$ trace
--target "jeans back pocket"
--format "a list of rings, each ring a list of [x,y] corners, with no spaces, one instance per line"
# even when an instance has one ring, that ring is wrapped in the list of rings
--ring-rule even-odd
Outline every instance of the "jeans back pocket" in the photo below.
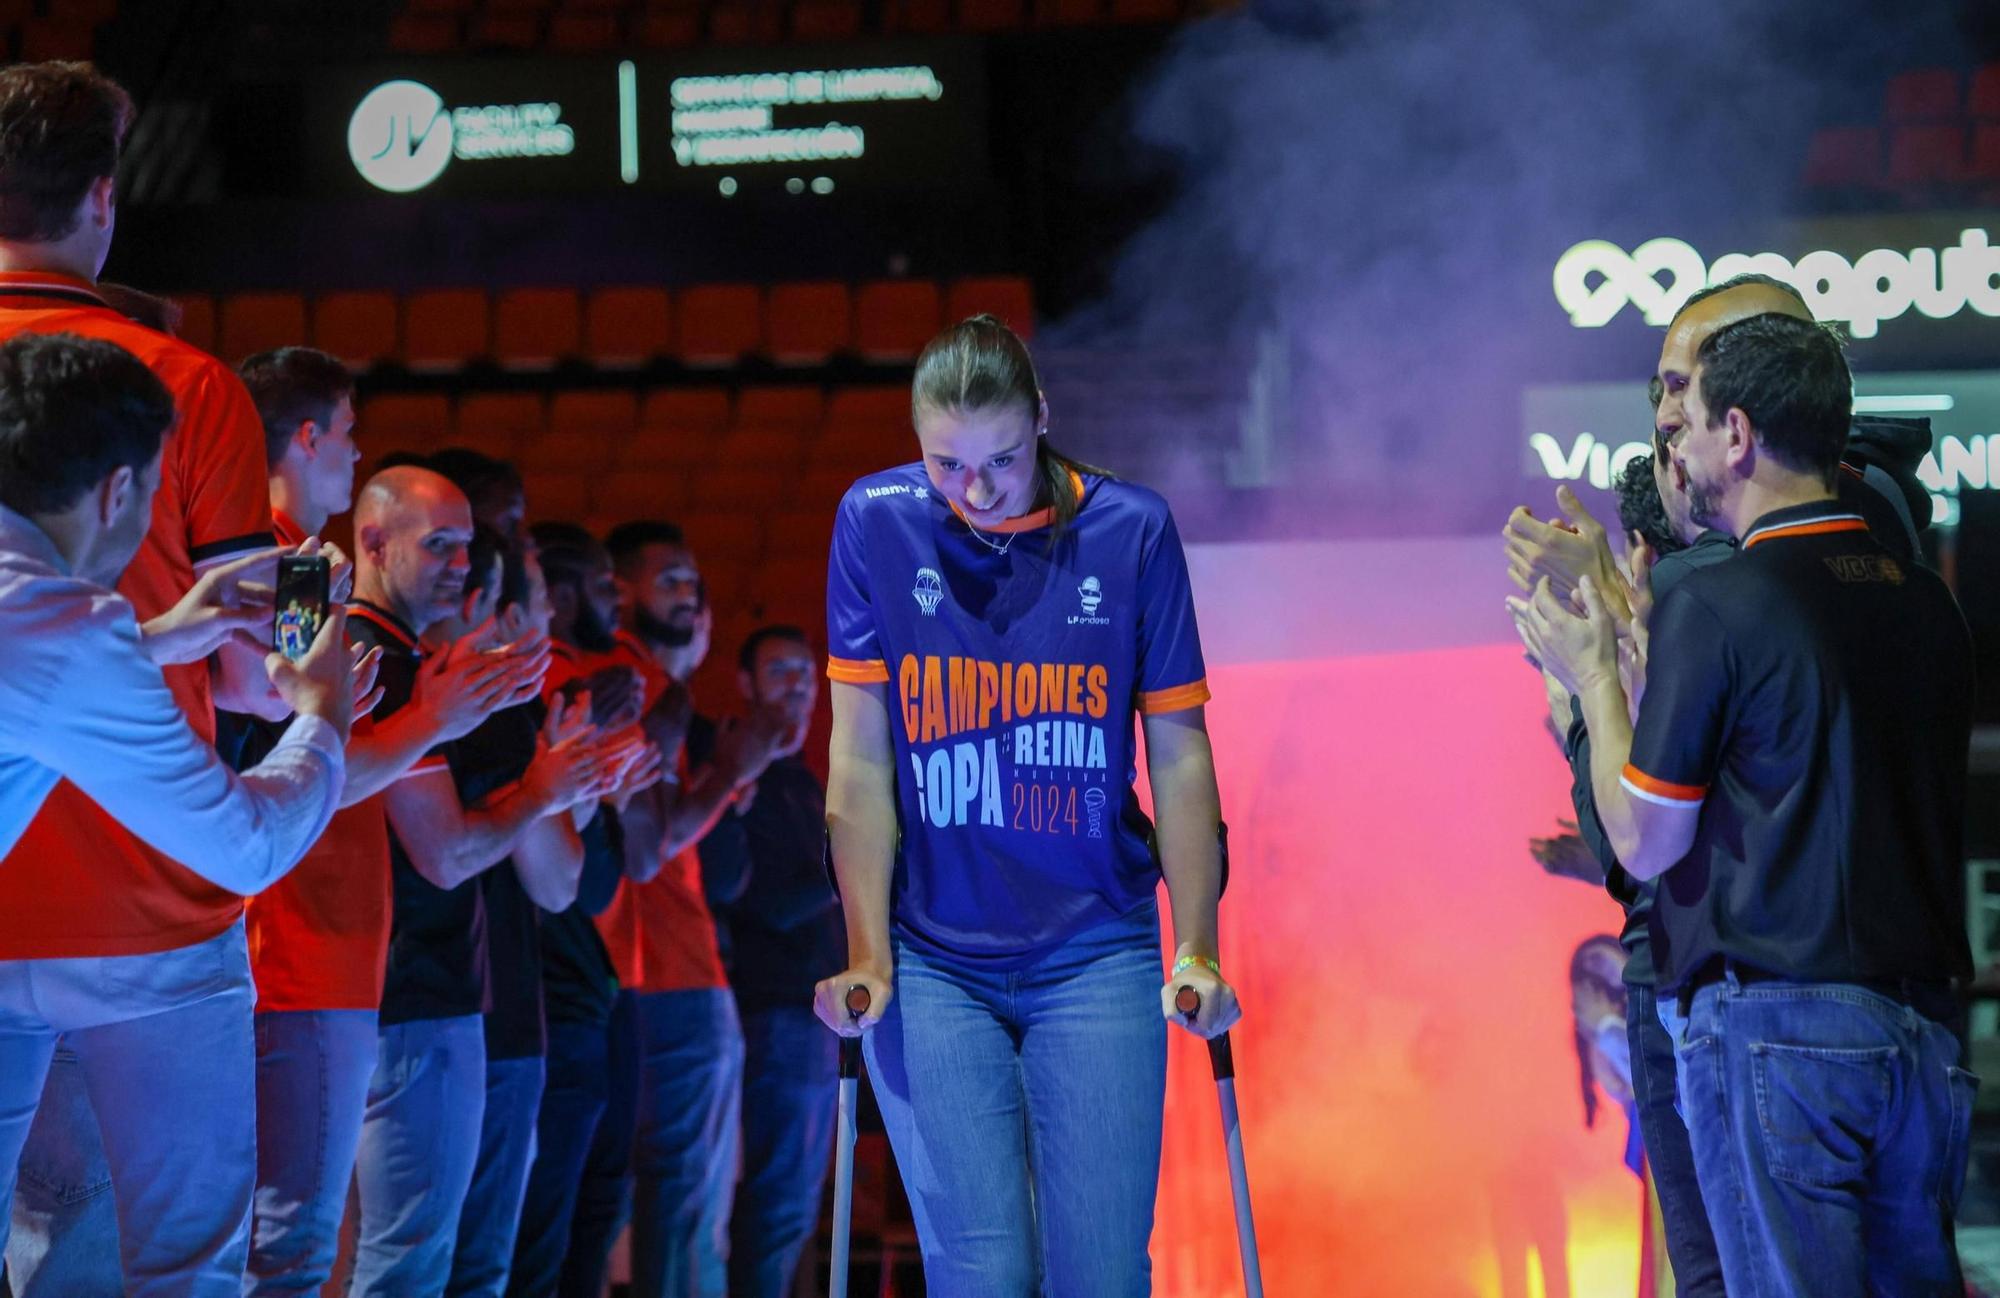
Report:
[[[1893,1073],[1900,1048],[1893,1044],[1860,1048],[1797,1046],[1755,1041],[1749,1047],[1757,1118],[1767,1165],[1774,1178],[1804,1185],[1859,1188],[1865,1184],[1869,1159],[1892,1093]]]

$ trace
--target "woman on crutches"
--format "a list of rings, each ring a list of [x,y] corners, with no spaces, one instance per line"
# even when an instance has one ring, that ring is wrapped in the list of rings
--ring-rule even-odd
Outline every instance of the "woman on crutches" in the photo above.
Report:
[[[843,1036],[865,1033],[868,1069],[914,1212],[930,1293],[945,1298],[1048,1294],[1118,1298],[1150,1292],[1148,1249],[1160,1161],[1167,1019],[1210,1038],[1240,1017],[1218,961],[1219,801],[1202,706],[1209,697],[1184,558],[1172,517],[1160,496],[1068,459],[1047,444],[1048,411],[1027,349],[1000,321],[981,315],[944,331],[919,357],[911,402],[922,461],[863,478],[846,493],[836,523],[827,591],[833,729],[827,810],[834,865],[844,902],[852,968],[817,986],[817,1014]],[[1157,826],[1157,859],[1134,790],[1134,714],[1143,719]],[[1156,890],[1163,872],[1171,900],[1177,959],[1163,986]],[[1201,996],[1192,1019],[1176,1014],[1175,993],[1186,985]],[[850,1015],[848,993],[867,991],[867,1012]]]

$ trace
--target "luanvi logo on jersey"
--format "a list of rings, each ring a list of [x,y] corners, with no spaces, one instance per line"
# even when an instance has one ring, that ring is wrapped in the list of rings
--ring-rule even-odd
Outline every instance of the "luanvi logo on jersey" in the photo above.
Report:
[[[926,567],[918,569],[912,594],[925,616],[935,616],[944,594],[941,576],[935,569]]]
[[[412,80],[393,80],[374,87],[361,99],[350,119],[347,135],[349,155],[360,175],[372,185],[390,193],[409,193],[435,182],[454,158],[467,161],[568,156],[575,148],[574,128],[562,122],[562,104],[551,102],[447,108],[441,96],[429,86]]]
[[[1078,587],[1078,592],[1082,615],[1071,615],[1068,620],[1069,625],[1109,625],[1110,618],[1097,615],[1104,598],[1100,579],[1093,575],[1085,577]]]
[[[1874,338],[1881,322],[1900,318],[1912,309],[1931,319],[1948,319],[1969,308],[1986,317],[2000,316],[2000,248],[1992,247],[1986,230],[1965,229],[1951,248],[1872,249],[1851,260],[1837,252],[1817,249],[1792,260],[1778,253],[1724,254],[1708,265],[1693,246],[1674,238],[1652,238],[1629,252],[1604,240],[1587,240],[1571,247],[1557,260],[1553,275],[1554,296],[1577,328],[1604,327],[1629,304],[1652,326],[1665,326],[1694,292],[1745,273],[1767,274],[1796,287],[1818,320],[1846,323],[1856,338]]]

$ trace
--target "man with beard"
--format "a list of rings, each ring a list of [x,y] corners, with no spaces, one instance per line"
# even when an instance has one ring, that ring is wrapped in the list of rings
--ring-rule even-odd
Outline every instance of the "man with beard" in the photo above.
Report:
[[[385,792],[393,886],[393,913],[376,1070],[369,1089],[356,1169],[361,1215],[353,1291],[356,1295],[439,1293],[449,1276],[459,1217],[478,1149],[486,1086],[483,1014],[489,1006],[483,908],[474,878],[509,858],[525,877],[573,880],[581,854],[565,815],[581,801],[594,800],[623,759],[584,729],[549,733],[523,770],[517,754],[455,740],[435,749]],[[408,465],[382,471],[364,488],[354,512],[358,554],[353,624],[358,639],[382,647],[384,698],[375,715],[379,723],[407,704],[425,656],[423,635],[462,610],[474,527],[464,494],[437,473]]]
[[[1958,1067],[1959,988],[1972,971],[1965,933],[1962,837],[1973,674],[1969,633],[1943,582],[1895,554],[1839,496],[1853,385],[1837,339],[1792,313],[1764,312],[1715,329],[1681,362],[1670,330],[1660,426],[1678,420],[1668,447],[1693,523],[1738,537],[1742,553],[1690,575],[1658,602],[1636,724],[1619,676],[1613,620],[1594,576],[1579,580],[1580,616],[1541,579],[1531,601],[1509,601],[1529,650],[1576,695],[1592,739],[1591,792],[1607,841],[1635,879],[1661,878],[1650,929],[1664,1023],[1672,1035],[1693,1158],[1729,1292],[1803,1295],[1858,1291],[1955,1295],[1963,1287],[1952,1237],[1976,1079]]]

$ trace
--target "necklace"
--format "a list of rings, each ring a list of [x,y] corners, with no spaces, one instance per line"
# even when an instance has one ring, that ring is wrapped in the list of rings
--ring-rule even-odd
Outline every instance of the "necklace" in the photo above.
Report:
[[[1007,553],[1014,541],[1021,533],[1010,533],[1006,542],[997,544],[966,521],[968,533],[996,554],[1003,555]]]

